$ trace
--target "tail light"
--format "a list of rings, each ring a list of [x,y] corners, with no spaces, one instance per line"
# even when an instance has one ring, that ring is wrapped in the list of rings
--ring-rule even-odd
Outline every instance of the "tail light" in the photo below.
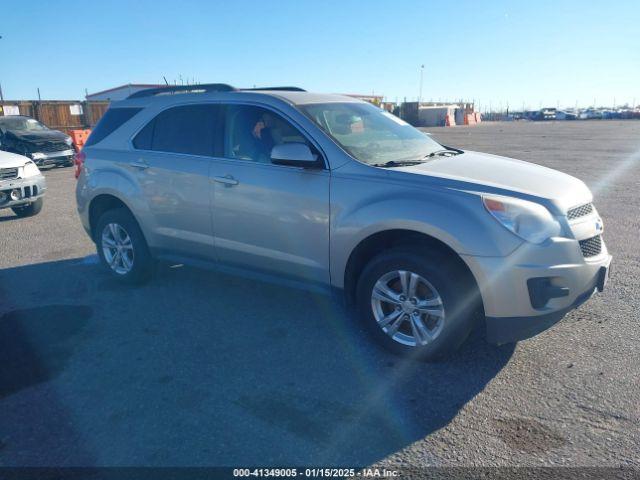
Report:
[[[74,163],[75,167],[74,169],[74,173],[76,180],[80,176],[86,156],[83,151],[80,151],[75,154]]]

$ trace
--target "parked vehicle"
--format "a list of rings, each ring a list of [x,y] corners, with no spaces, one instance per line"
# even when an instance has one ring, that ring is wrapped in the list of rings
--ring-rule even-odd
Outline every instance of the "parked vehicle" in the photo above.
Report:
[[[243,91],[224,85],[154,88],[113,104],[93,132],[77,160],[77,206],[83,226],[96,244],[101,263],[113,276],[130,283],[149,279],[155,259],[211,265],[238,272],[260,272],[263,276],[342,293],[370,333],[389,349],[433,360],[461,345],[478,319],[485,319],[488,340],[500,344],[527,338],[547,328],[604,287],[611,258],[602,239],[602,221],[592,203],[592,194],[583,182],[568,175],[526,162],[444,146],[386,111],[350,97],[309,93],[292,88]]]
[[[570,111],[563,111],[557,110],[556,113],[555,119],[558,120],[576,120],[578,116],[574,113]]]
[[[544,108],[540,110],[538,119],[544,121],[552,120],[556,120],[556,112],[557,114],[556,108]]]
[[[579,114],[579,119],[602,119],[603,117],[602,112],[598,110],[589,108],[583,111]]]
[[[33,118],[22,116],[6,116],[0,118],[0,149],[28,157],[38,166],[53,165],[61,165],[72,166],[75,152],[71,137],[57,130],[50,129]]]
[[[11,208],[18,217],[26,217],[35,215],[41,211],[43,204],[43,197],[46,190],[45,178],[33,161],[26,157],[6,152],[0,150],[0,209]]]

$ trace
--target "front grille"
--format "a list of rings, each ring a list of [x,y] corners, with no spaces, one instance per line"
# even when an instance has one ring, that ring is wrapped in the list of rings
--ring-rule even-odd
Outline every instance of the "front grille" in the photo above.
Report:
[[[595,256],[601,253],[602,249],[602,242],[601,237],[602,236],[598,235],[591,238],[579,241],[580,248],[584,257],[586,258]]]
[[[18,174],[18,168],[0,168],[0,180],[4,180],[13,179],[17,178]]]
[[[571,220],[582,217],[588,215],[594,211],[593,204],[589,203],[574,208],[569,210],[567,214],[567,219]]]
[[[44,142],[46,143],[39,144],[32,147],[33,152],[41,152],[45,153],[65,151],[71,149],[72,147],[63,142]]]

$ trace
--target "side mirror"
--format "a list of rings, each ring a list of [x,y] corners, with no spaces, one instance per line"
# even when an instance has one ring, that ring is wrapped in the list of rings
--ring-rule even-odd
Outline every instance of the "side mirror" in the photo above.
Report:
[[[308,145],[301,143],[292,142],[274,146],[271,152],[271,160],[273,164],[293,166],[305,168],[312,168],[317,167],[318,163],[317,156],[312,153]]]

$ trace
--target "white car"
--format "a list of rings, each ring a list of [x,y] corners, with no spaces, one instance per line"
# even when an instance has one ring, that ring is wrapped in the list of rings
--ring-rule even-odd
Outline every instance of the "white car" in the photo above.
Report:
[[[0,151],[0,209],[11,208],[18,217],[26,217],[36,215],[43,208],[43,197],[46,190],[46,180],[34,162],[27,157],[9,152]]]

